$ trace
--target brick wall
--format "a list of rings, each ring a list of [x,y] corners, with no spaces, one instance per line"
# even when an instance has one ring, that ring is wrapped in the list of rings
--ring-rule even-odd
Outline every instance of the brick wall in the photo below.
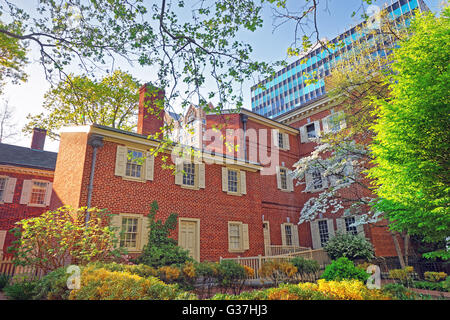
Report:
[[[4,171],[0,169],[0,176],[5,176],[12,177],[17,179],[12,203],[6,203],[0,204],[0,230],[9,230],[15,227],[15,223],[24,219],[38,216],[49,209],[49,207],[39,207],[20,204],[24,180],[28,180],[37,179],[52,182],[54,178],[51,178],[46,175],[39,175],[37,170],[34,174],[28,173],[20,173],[8,171]],[[3,248],[0,249],[5,254],[7,253],[7,249],[15,239],[13,235],[7,232]]]

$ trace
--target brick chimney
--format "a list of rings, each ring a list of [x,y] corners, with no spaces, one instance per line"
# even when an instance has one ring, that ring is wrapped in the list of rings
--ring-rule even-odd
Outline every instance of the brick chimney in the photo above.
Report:
[[[47,130],[38,128],[34,128],[33,130],[31,146],[31,149],[36,150],[43,151],[44,146],[46,137]]]
[[[164,124],[164,98],[165,94],[164,90],[155,87],[150,84],[146,84],[138,90],[140,95],[139,100],[139,109],[138,118],[137,133],[144,135],[152,135],[159,134]]]

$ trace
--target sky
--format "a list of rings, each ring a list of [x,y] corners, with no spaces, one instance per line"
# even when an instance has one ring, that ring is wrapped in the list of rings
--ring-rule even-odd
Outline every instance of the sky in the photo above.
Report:
[[[29,147],[31,143],[31,137],[20,132],[27,122],[26,118],[28,114],[38,114],[44,111],[42,105],[45,92],[50,88],[50,84],[46,81],[42,67],[39,63],[31,62],[25,70],[29,77],[27,82],[15,85],[7,84],[0,100],[8,100],[10,106],[14,108],[14,122],[19,133],[15,138],[3,141],[6,143]],[[239,33],[239,39],[249,42],[253,48],[253,58],[270,62],[286,59],[286,49],[292,44],[294,31],[293,25],[286,24],[274,30],[272,11],[267,9],[263,11],[264,21],[263,27],[254,32],[243,32]],[[328,0],[328,11],[320,10],[318,17],[320,34],[321,38],[325,37],[331,39],[355,25],[361,21],[360,13],[353,18],[351,16],[352,12],[361,5],[361,0]],[[152,81],[152,73],[149,67],[144,68],[137,65],[131,66],[126,63],[118,63],[120,69],[127,71],[143,83]],[[250,95],[250,87],[261,80],[256,78],[245,82],[243,89],[244,108],[250,109],[251,104]],[[442,5],[442,0],[423,0],[433,12],[438,12]],[[59,145],[58,141],[46,140],[45,150],[57,152]],[[386,2],[391,2],[391,0],[375,0],[374,5],[382,6]],[[29,6],[38,1],[32,0],[17,0]],[[289,58],[287,62],[293,62],[295,58]]]

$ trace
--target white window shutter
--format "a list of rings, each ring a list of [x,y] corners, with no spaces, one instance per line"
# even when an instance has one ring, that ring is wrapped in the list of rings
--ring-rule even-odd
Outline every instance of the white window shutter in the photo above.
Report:
[[[176,160],[175,158],[175,171],[176,169],[175,176],[175,184],[178,185],[182,185],[183,179],[183,161],[181,158],[177,158]]]
[[[360,224],[356,226],[357,230],[358,237],[359,236],[360,236],[364,238],[365,238],[365,236],[364,225]],[[355,217],[355,220],[356,222],[359,221],[360,217]]]
[[[305,192],[310,192],[312,189],[313,182],[312,179],[312,175],[310,173],[306,172],[305,173],[305,184],[306,184],[305,188]]]
[[[309,141],[307,134],[306,125],[300,128],[300,133],[301,143],[308,143]]]
[[[126,173],[126,168],[127,158],[128,154],[127,147],[118,145],[117,147],[116,158],[115,171],[115,175],[118,176],[124,177]]]
[[[290,147],[289,134],[285,133],[283,133],[283,137],[284,149],[289,150],[290,150]]]
[[[141,238],[140,245],[140,250],[143,250],[144,246],[148,243],[149,237],[149,226],[150,224],[148,216],[143,216],[142,219],[140,226],[141,224],[140,240]]]
[[[24,180],[23,183],[22,192],[20,202],[20,204],[28,204],[30,200],[33,181],[31,180]]]
[[[278,189],[282,189],[281,186],[281,182],[280,167],[278,166],[276,166],[276,173],[277,183],[277,187]]]
[[[243,250],[249,250],[249,235],[248,224],[242,224],[242,238]]]
[[[111,219],[110,224],[114,229],[118,243],[117,242],[117,247],[121,246],[120,245],[120,237],[122,225],[122,219],[121,215],[117,214],[113,214],[112,216],[111,214]]]
[[[47,185],[46,193],[45,198],[45,206],[49,206],[50,204],[53,188],[52,190],[52,184],[50,181]]]
[[[247,194],[246,185],[246,172],[243,170],[241,170],[240,173],[240,188],[241,194]]]
[[[345,219],[343,218],[338,218],[336,219],[337,229],[337,233],[344,234],[348,232],[346,232]]]
[[[294,178],[292,176],[292,172],[293,174],[292,170],[288,170],[287,177],[287,179],[288,191],[293,192],[294,190]]]
[[[150,153],[152,152],[147,152],[146,158],[145,160],[145,164],[146,180],[153,181],[154,177],[154,156]]]
[[[228,222],[228,249],[230,253],[233,249],[231,246],[231,224],[232,223]]]
[[[7,231],[5,230],[0,230],[0,261],[2,261],[3,255],[3,247],[5,242],[6,236]]]
[[[206,184],[205,177],[205,164],[203,163],[199,164],[198,165],[198,170],[199,184],[199,188],[205,189]]]
[[[320,233],[319,235],[318,221],[311,221],[310,224],[311,233],[313,249],[319,249],[321,248]]]
[[[300,247],[299,242],[298,226],[297,225],[293,225],[292,227],[293,237],[293,242],[294,246]]]
[[[222,191],[227,192],[228,192],[228,169],[226,167],[222,167]]]
[[[6,203],[12,203],[14,199],[14,194],[17,178],[14,178],[8,177],[6,182],[6,186],[3,198],[3,202]],[[0,201],[2,200],[1,198]],[[1,251],[1,246],[0,249]]]
[[[279,147],[279,140],[278,135],[279,131],[276,129],[272,129],[272,136],[273,146],[278,147]]]
[[[335,231],[334,226],[333,219],[327,219],[327,224],[328,228],[329,238],[330,239],[335,236]]]
[[[320,121],[314,121],[314,125],[315,129],[316,138],[319,138],[321,134],[320,125]]]
[[[322,119],[322,121],[323,129],[325,134],[328,134],[330,131],[331,130],[329,126],[329,122],[330,116],[328,116]]]
[[[328,187],[328,177],[325,177],[323,174],[322,170],[321,169],[321,173],[322,185],[323,189],[327,189]]]
[[[285,224],[281,224],[281,231],[282,245],[285,246],[286,244],[286,239]]]

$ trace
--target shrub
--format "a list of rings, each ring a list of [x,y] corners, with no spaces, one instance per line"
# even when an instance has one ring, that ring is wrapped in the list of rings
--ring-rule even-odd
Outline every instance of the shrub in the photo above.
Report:
[[[438,282],[442,280],[446,279],[447,275],[445,272],[425,272],[424,275],[425,280],[432,282]]]
[[[259,271],[261,277],[268,279],[274,282],[276,287],[280,281],[288,281],[296,276],[298,270],[293,264],[289,262],[272,260],[264,263]]]
[[[33,299],[40,300],[67,300],[71,290],[67,287],[67,281],[70,276],[70,274],[66,272],[67,269],[63,267],[55,270],[49,273],[37,282],[33,295]]]
[[[416,298],[416,294],[401,284],[397,283],[389,283],[391,284],[387,284],[382,287],[382,291],[383,293],[388,295],[395,299],[402,300],[415,300]]]
[[[134,260],[135,263],[147,265],[157,269],[161,267],[174,265],[181,266],[192,259],[189,255],[188,251],[178,246],[176,241],[168,236],[176,228],[177,220],[177,214],[170,214],[165,222],[158,220],[155,221],[155,217],[159,208],[157,203],[155,200],[152,204],[150,213],[147,217],[149,220],[149,232],[148,243],[144,246],[142,254],[138,258]]]
[[[353,262],[346,258],[342,257],[328,265],[320,278],[324,279],[328,281],[337,280],[353,280],[351,279],[359,280],[363,282],[366,282],[370,275],[366,271],[356,267]]]
[[[13,242],[13,246],[8,249],[15,253],[15,263],[22,265],[28,265],[46,272],[52,271],[65,266],[66,262],[71,260],[73,264],[84,265],[93,261],[100,261],[120,255],[121,251],[115,248],[116,238],[114,230],[108,226],[109,222],[108,216],[104,210],[93,208],[89,209],[85,208],[73,209],[67,205],[53,211],[47,211],[40,216],[22,220],[17,223],[19,227],[12,230],[18,240]],[[90,217],[88,225],[86,227],[85,218],[89,211]]]
[[[419,289],[431,290],[438,291],[447,291],[443,289],[442,283],[431,282],[425,281],[415,281],[413,282],[412,283],[412,287]]]
[[[69,296],[69,300],[154,300],[195,299],[195,295],[179,290],[177,285],[169,285],[152,276],[145,278],[126,272],[121,272],[109,271],[103,268],[97,269],[93,266],[89,266],[83,269],[81,279],[81,286],[79,290],[72,290]]]
[[[250,292],[245,292],[239,295],[216,294],[211,300],[387,300],[391,297],[380,290],[371,290],[366,287],[363,282],[356,280],[332,281],[318,280],[318,283],[283,284],[276,288],[272,288],[263,290],[257,290]]]
[[[450,292],[450,276],[448,276],[447,275],[446,280],[445,279],[442,283],[442,287],[444,291]]]
[[[206,262],[196,263],[195,266],[195,270],[197,277],[201,280],[201,284],[199,292],[200,297],[203,298],[206,294],[209,298],[212,288],[217,284],[219,271],[219,263],[204,261]]]
[[[319,271],[320,267],[318,262],[314,260],[310,260],[300,257],[296,257],[290,261],[297,269],[297,271],[302,277],[302,279],[306,277],[307,277],[311,280],[311,276],[313,276],[315,281],[315,277],[317,273]]]
[[[116,263],[115,262],[107,263],[95,262],[97,263],[92,263],[88,265],[95,267],[93,268],[103,268],[107,270],[112,271],[127,272],[145,278],[151,276],[157,276],[158,273],[157,270],[149,266],[143,264],[135,265],[128,265]]]
[[[179,277],[181,272],[180,271],[178,268],[169,266],[163,266],[158,269],[158,275],[160,279],[166,283],[174,283]]]
[[[31,300],[34,295],[34,291],[39,281],[34,280],[30,280],[27,276],[19,275],[21,276],[14,276],[11,280],[9,284],[3,288],[3,291],[8,298],[12,300]]]
[[[332,260],[336,260],[342,257],[345,257],[353,261],[360,259],[365,260],[369,260],[374,258],[374,252],[373,245],[366,239],[360,236],[347,233],[343,234],[338,234],[334,237],[329,240],[324,248],[324,249]]]
[[[8,285],[11,278],[12,277],[6,274],[0,274],[0,290],[1,290],[6,286]]]
[[[345,300],[386,300],[390,298],[387,295],[383,294],[381,290],[373,289],[368,289],[364,282],[355,279],[351,280],[331,281],[327,281],[323,279],[317,280],[317,284],[307,283],[297,285],[303,289],[308,289],[319,292],[325,295],[330,299]]]
[[[235,294],[241,289],[246,277],[246,273],[245,268],[236,262],[232,260],[222,260],[218,265],[218,272],[217,276],[218,284],[221,288],[223,293],[226,293],[230,288]]]
[[[389,277],[392,279],[398,280],[404,285],[410,286],[409,285],[412,279],[412,274],[414,271],[413,267],[409,266],[408,266],[402,269],[393,269],[389,271]]]

